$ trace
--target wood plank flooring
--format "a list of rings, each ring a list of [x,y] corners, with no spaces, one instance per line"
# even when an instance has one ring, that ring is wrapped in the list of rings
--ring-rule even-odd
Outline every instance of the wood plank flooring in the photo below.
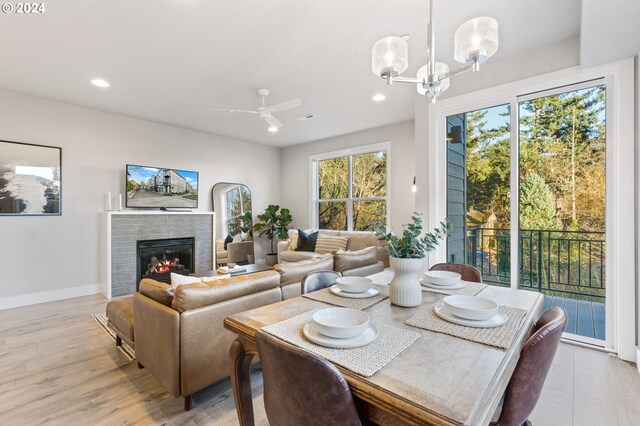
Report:
[[[89,296],[70,300],[0,311],[0,425],[9,425],[237,425],[237,419],[229,380],[225,380],[194,395],[193,410],[184,413],[182,399],[173,398],[145,369],[138,369],[135,362],[129,362],[91,317],[91,313],[104,312],[106,301],[102,296]],[[531,418],[536,426],[571,425],[640,425],[640,376],[635,366],[603,353],[562,343],[553,365],[540,400]],[[257,424],[268,425],[263,407],[261,373],[257,370],[253,373],[254,396]]]

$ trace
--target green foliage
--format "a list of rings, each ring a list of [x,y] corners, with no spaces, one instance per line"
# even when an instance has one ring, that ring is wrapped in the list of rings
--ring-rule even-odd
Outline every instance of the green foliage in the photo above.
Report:
[[[317,166],[318,190],[319,188],[318,220],[320,229],[346,230],[348,222],[347,211],[352,211],[352,218],[353,230],[374,230],[370,223],[385,219],[380,214],[385,214],[386,200],[374,200],[360,201],[359,198],[367,198],[384,197],[387,193],[387,155],[385,151],[365,153],[351,156],[352,172],[350,176],[349,171],[349,156],[318,161]],[[346,200],[350,193],[354,201],[350,209]],[[336,201],[322,201],[324,200],[338,200]]]
[[[555,210],[551,190],[542,177],[536,173],[528,173],[520,184],[520,225],[522,229],[539,229],[543,230],[556,229],[558,225],[555,215]]]
[[[289,209],[283,208],[281,210],[279,205],[269,205],[263,213],[257,216],[259,222],[254,225],[253,229],[259,233],[259,237],[266,236],[271,242],[271,254],[274,254],[274,238],[285,239],[288,237],[288,227],[292,221],[292,217]]]
[[[555,228],[589,231],[605,229],[605,117],[606,95],[604,85],[526,101],[519,104],[519,161],[521,182],[533,171],[541,177],[550,190],[554,206]],[[489,126],[490,108],[464,114],[466,130],[467,197],[468,211],[472,208],[482,212],[488,217],[495,213],[497,227],[509,228],[510,135],[507,117],[510,112],[507,105],[495,107],[505,119],[506,125]]]
[[[376,233],[391,257],[407,259],[410,258],[422,258],[426,256],[426,253],[433,251],[446,236],[451,232],[453,225],[446,219],[440,223],[440,227],[435,229],[432,233],[423,234],[422,218],[420,213],[414,212],[412,216],[412,222],[408,224],[403,225],[403,231],[400,237],[396,235],[394,231],[386,233],[383,227],[379,227],[376,231]]]

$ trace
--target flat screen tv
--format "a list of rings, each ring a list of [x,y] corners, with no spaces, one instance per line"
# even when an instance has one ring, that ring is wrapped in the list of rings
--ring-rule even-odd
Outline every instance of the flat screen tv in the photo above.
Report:
[[[198,208],[198,172],[174,169],[132,165],[127,165],[126,194],[126,207],[133,208],[158,208],[162,209],[173,208]]]

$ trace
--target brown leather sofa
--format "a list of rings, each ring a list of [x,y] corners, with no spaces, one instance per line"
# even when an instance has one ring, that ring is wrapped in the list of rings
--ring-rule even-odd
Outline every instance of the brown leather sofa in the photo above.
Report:
[[[389,260],[388,253],[375,233],[366,231],[347,231],[319,230],[320,235],[339,236],[348,236],[346,251],[358,251],[368,247],[377,247],[377,260],[383,263],[384,267],[389,267]],[[296,251],[298,233],[298,229],[291,229],[289,233],[288,239],[283,241],[279,241],[277,246],[278,258],[278,262],[296,262],[308,260],[322,255],[316,252],[300,251]],[[310,233],[314,230],[308,230]]]
[[[282,299],[284,300],[301,295],[301,280],[309,273],[324,270],[334,270],[341,273],[344,276],[367,276],[380,272],[384,270],[384,263],[376,260],[376,250],[372,248],[373,253],[365,254],[355,254],[356,252],[348,253],[348,256],[344,256],[328,254],[320,255],[309,259],[296,262],[283,262],[274,266],[274,270],[280,274],[280,285],[282,293]],[[370,256],[372,254],[374,260],[366,260],[362,258]],[[357,266],[363,262],[367,265],[361,266]]]
[[[185,410],[190,409],[192,394],[229,376],[228,351],[236,335],[224,329],[223,320],[230,315],[281,301],[280,276],[277,272],[268,271],[248,275],[217,280],[214,285],[192,284],[178,286],[175,293],[170,285],[147,279],[141,280],[140,291],[133,296],[134,325],[136,358],[140,365],[148,370],[172,395],[185,397]]]

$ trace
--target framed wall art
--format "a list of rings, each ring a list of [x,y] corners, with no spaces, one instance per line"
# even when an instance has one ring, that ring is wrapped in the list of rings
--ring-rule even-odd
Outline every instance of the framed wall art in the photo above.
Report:
[[[56,147],[6,141],[0,141],[0,216],[13,215],[61,215],[61,178],[62,148]]]

